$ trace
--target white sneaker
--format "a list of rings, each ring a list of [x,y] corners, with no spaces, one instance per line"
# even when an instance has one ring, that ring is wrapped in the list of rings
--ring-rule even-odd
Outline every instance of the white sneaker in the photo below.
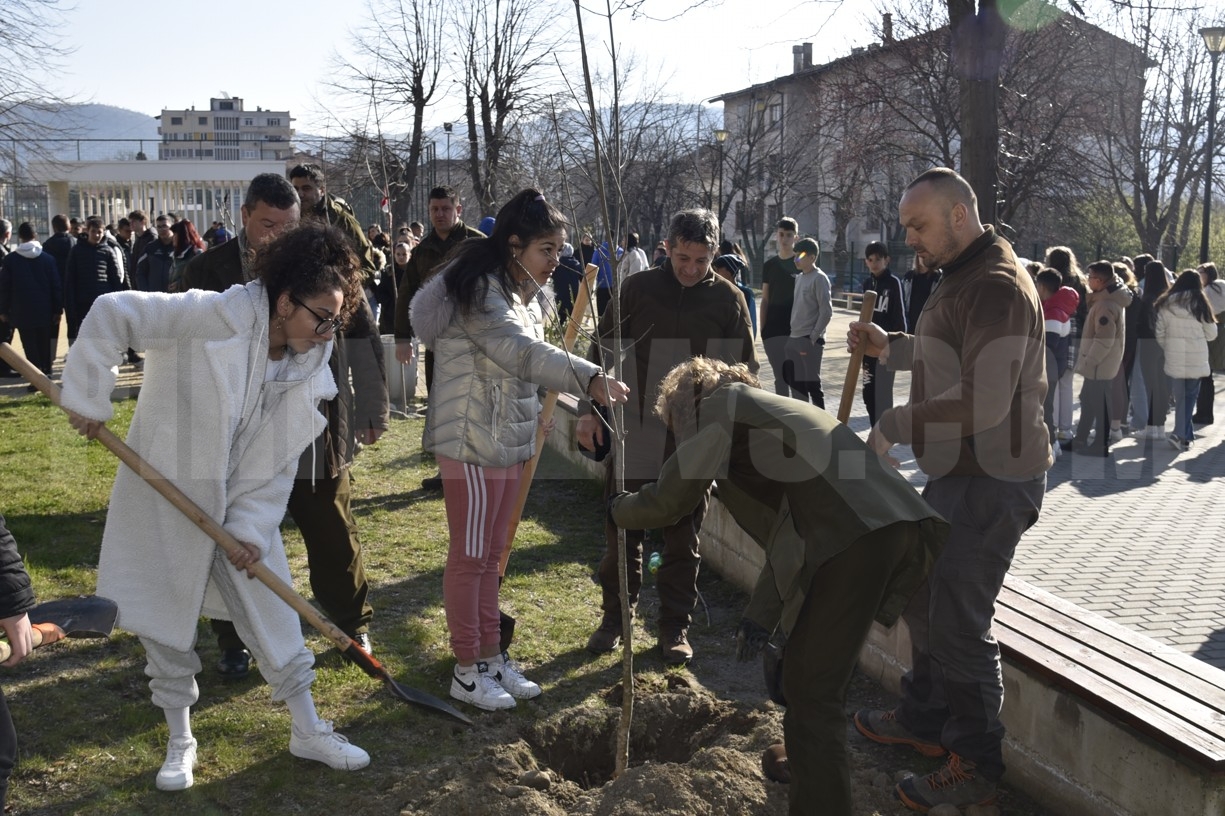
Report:
[[[290,753],[297,757],[321,762],[336,770],[356,770],[366,767],[370,762],[370,757],[366,751],[350,743],[347,738],[333,731],[332,722],[320,720],[316,724],[313,734],[303,735],[295,728],[291,728]]]
[[[489,661],[490,672],[501,687],[514,698],[521,699],[531,699],[541,695],[541,686],[527,679],[520,671],[517,663],[510,659],[507,652],[503,653]]]
[[[454,671],[450,692],[453,698],[473,705],[483,710],[490,711],[509,709],[516,706],[515,700],[496,679],[487,662],[481,661],[465,670],[457,665]]]
[[[1164,438],[1166,435],[1163,425],[1148,425],[1145,431],[1147,437],[1145,438],[1157,440]]]
[[[1109,441],[1113,443],[1121,441],[1123,437],[1123,432],[1121,428],[1115,428],[1110,430],[1109,435]]]
[[[197,739],[189,738],[173,738],[168,745],[166,758],[156,777],[156,786],[159,791],[176,791],[190,788],[194,783],[193,770],[197,761]]]

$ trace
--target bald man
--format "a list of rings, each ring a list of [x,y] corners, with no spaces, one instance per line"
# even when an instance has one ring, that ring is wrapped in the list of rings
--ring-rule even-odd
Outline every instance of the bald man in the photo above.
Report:
[[[850,349],[859,344],[884,367],[913,371],[909,403],[884,411],[869,434],[868,445],[886,458],[894,444],[910,444],[928,480],[922,495],[951,525],[951,535],[928,577],[904,613],[913,640],[912,669],[902,680],[902,700],[894,711],[861,710],[854,717],[857,730],[876,742],[908,746],[928,756],[949,756],[947,765],[927,776],[906,778],[895,791],[906,806],[924,812],[944,802],[962,807],[993,802],[1004,767],[1001,750],[1003,688],[998,646],[990,632],[995,602],[1020,537],[1038,518],[1051,459],[1042,410],[1046,390],[1042,312],[1034,285],[1008,242],[979,220],[976,197],[966,180],[951,170],[940,168],[924,172],[907,187],[898,208],[907,243],[928,268],[942,270],[942,280],[931,294],[915,334],[889,333],[871,323],[853,322],[847,337]]]

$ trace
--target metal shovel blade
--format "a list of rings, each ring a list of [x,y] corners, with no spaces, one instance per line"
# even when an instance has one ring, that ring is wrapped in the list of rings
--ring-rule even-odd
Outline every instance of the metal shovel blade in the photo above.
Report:
[[[66,637],[79,638],[106,638],[112,633],[117,616],[117,605],[109,599],[96,596],[81,596],[74,598],[60,599],[37,605],[28,612],[28,617],[31,622],[33,641],[36,648],[56,642]],[[0,662],[7,661],[11,655],[11,647],[7,641],[0,640]]]
[[[51,623],[62,630],[67,637],[78,638],[108,638],[113,631],[117,616],[117,606],[113,600],[97,596],[81,596],[50,601],[37,605],[27,614],[33,624]]]
[[[394,695],[406,702],[446,714],[470,726],[474,724],[471,719],[445,701],[427,693],[400,684],[393,679],[385,667],[375,658],[355,643],[351,643],[344,651],[345,655],[368,675],[382,680]]]

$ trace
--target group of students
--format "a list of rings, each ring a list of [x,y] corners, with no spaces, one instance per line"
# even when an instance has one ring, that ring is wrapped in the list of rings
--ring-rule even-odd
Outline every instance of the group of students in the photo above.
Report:
[[[1142,440],[1166,440],[1176,451],[1188,451],[1195,439],[1195,426],[1213,423],[1214,371],[1225,368],[1225,335],[1218,333],[1218,325],[1225,316],[1225,281],[1220,280],[1215,264],[1209,262],[1175,275],[1149,254],[1115,261],[1098,260],[1082,271],[1073,251],[1064,245],[1048,248],[1043,264],[1028,265],[1042,299],[1046,335],[1048,392],[1044,410],[1054,457],[1065,451],[1100,457],[1108,457],[1111,444],[1130,432]],[[1080,417],[1072,431],[1073,374],[1081,374]],[[1175,415],[1172,430],[1165,429],[1172,402]]]

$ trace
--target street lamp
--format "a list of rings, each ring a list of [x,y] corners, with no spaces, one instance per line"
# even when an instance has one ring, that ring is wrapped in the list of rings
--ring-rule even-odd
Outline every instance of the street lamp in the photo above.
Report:
[[[1212,169],[1215,133],[1217,96],[1216,87],[1218,62],[1220,55],[1225,49],[1225,28],[1219,27],[1200,28],[1200,33],[1210,54],[1212,62],[1208,122],[1204,190],[1202,237],[1201,241],[1200,262],[1205,264],[1208,260],[1209,233],[1212,190]]]
[[[446,134],[446,151],[447,173],[447,183],[449,187],[451,183],[450,164],[451,166],[450,143],[453,126],[453,122],[444,122],[443,127]]]
[[[713,133],[719,148],[718,160],[719,164],[718,185],[718,200],[716,210],[720,220],[720,231],[722,234],[722,209],[723,187],[724,145],[731,132],[724,129],[715,129]]]

